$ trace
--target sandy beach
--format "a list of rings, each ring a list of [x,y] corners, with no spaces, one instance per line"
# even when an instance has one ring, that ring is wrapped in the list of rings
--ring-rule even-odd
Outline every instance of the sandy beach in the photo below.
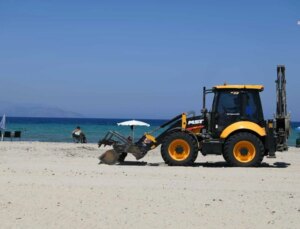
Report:
[[[292,148],[286,153],[277,153],[277,158],[273,159],[265,158],[261,168],[235,168],[227,167],[221,156],[198,156],[197,163],[192,167],[169,167],[164,164],[158,149],[149,152],[147,156],[137,163],[133,157],[129,157],[124,165],[99,165],[97,157],[106,150],[97,148],[97,144],[44,143],[34,142],[0,142],[0,216],[1,228],[299,228],[300,222],[300,149]]]

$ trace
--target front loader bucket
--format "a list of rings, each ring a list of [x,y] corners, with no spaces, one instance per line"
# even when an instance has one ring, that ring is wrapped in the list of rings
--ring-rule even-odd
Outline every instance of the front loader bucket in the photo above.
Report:
[[[115,131],[109,131],[105,136],[105,137],[98,142],[99,147],[103,146],[101,145],[107,146],[111,146],[114,148],[109,150],[108,150],[99,157],[100,163],[108,164],[111,165],[116,164],[119,160],[120,156],[121,155],[130,153],[131,154],[138,160],[144,157],[149,150],[151,149],[152,144],[151,140],[150,142],[145,142],[146,140],[146,136],[141,137],[137,142],[133,143],[132,141]],[[121,162],[123,160],[121,159],[120,159]]]
[[[119,155],[115,150],[111,149],[112,150],[108,150],[99,157],[100,162],[106,164],[111,165],[116,164],[119,158]]]

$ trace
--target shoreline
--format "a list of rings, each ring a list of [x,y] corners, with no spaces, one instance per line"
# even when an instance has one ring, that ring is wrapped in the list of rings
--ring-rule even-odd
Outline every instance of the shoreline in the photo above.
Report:
[[[71,134],[76,126],[80,126],[86,135],[88,143],[96,143],[107,134],[108,131],[112,130],[120,132],[123,136],[129,136],[131,132],[129,127],[117,126],[117,123],[127,119],[104,119],[106,118],[92,119],[88,118],[79,120],[75,118],[76,119],[61,118],[63,119],[55,118],[26,118],[26,121],[21,117],[16,117],[11,120],[8,116],[7,127],[7,131],[21,131],[21,141],[29,141],[52,142],[72,142],[72,138]],[[149,132],[168,120],[160,119],[141,119],[150,124],[150,127],[139,127],[135,129],[135,137],[142,137],[145,132]],[[291,126],[293,130],[288,141],[289,146],[295,146],[298,135],[295,128],[300,125],[298,122],[291,122]],[[5,141],[10,141],[10,138],[6,138]],[[156,132],[156,136],[160,134],[160,132]],[[17,137],[15,140],[19,140]]]

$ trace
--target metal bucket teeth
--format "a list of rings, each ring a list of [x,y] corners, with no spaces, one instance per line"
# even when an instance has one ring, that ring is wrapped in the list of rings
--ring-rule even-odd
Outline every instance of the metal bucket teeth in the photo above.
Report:
[[[117,163],[119,156],[119,155],[115,150],[111,149],[112,150],[108,150],[99,157],[100,161],[105,164],[112,165],[116,163]]]

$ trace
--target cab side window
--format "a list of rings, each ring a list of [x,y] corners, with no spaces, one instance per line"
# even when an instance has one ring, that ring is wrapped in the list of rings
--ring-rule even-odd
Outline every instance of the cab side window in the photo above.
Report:
[[[240,115],[241,102],[240,95],[238,92],[227,91],[229,92],[223,92],[219,94],[218,104],[217,108],[217,112],[220,114],[233,115]]]
[[[245,94],[245,105],[244,114],[247,118],[248,119],[255,122],[260,122],[258,121],[263,120],[263,116],[261,106],[260,99],[258,93],[254,92],[249,92]]]
[[[238,121],[240,119],[241,113],[241,94],[237,91],[227,91],[226,90],[218,92],[217,99],[215,107],[216,111],[216,115],[215,126],[217,132],[220,132],[225,128],[231,124]]]

